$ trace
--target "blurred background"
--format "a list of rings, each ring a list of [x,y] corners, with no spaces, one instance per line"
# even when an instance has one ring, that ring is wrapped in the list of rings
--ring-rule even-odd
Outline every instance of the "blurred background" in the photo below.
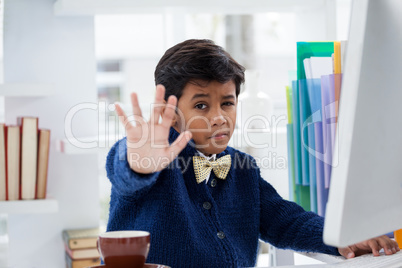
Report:
[[[270,152],[277,151],[286,161],[286,136],[284,128],[287,121],[285,88],[289,83],[288,71],[296,69],[296,41],[347,40],[351,0],[338,0],[331,3],[326,9],[333,9],[324,14],[320,6],[294,7],[282,7],[276,12],[259,12],[255,10],[249,14],[224,14],[227,12],[195,12],[189,3],[189,7],[153,14],[112,14],[95,16],[95,32],[97,67],[96,81],[99,101],[105,102],[106,115],[113,116],[115,112],[107,107],[117,101],[121,102],[129,114],[131,109],[129,95],[133,91],[138,92],[144,115],[148,119],[149,104],[153,102],[155,86],[153,74],[159,59],[168,48],[186,39],[210,39],[227,50],[234,58],[247,69],[246,82],[241,92],[254,90],[263,92],[270,100],[271,107],[266,107],[278,119],[278,144],[276,148],[270,148]],[[271,182],[283,196],[287,197],[287,172],[286,168],[263,170]],[[107,219],[107,207],[110,187],[105,179],[104,160],[106,155],[100,154],[100,188],[102,207],[102,221]],[[114,120],[106,127],[100,128],[106,131],[105,135],[113,135],[117,133]],[[326,26],[319,20],[333,20],[332,24]],[[255,155],[267,155],[267,152],[249,152]],[[258,71],[258,76],[252,75]]]
[[[262,176],[273,185],[284,198],[288,198],[287,152],[285,125],[287,120],[285,87],[289,84],[289,71],[296,70],[296,41],[334,41],[347,40],[351,0],[288,0],[216,1],[160,1],[156,0],[140,1],[117,1],[41,0],[33,2],[25,0],[0,0],[0,83],[50,80],[61,89],[53,96],[32,100],[3,96],[0,90],[0,122],[10,123],[16,117],[27,111],[35,115],[37,109],[52,103],[51,107],[61,111],[52,115],[58,120],[49,119],[49,109],[39,113],[43,124],[53,130],[48,190],[58,201],[62,221],[51,218],[50,222],[58,225],[57,233],[60,229],[93,225],[94,220],[104,226],[107,222],[111,187],[105,172],[106,155],[113,143],[124,135],[111,104],[121,102],[127,113],[131,112],[129,94],[134,91],[138,93],[144,116],[148,119],[149,107],[153,101],[155,89],[154,76],[155,67],[161,57],[168,48],[187,39],[197,38],[210,39],[227,50],[233,58],[246,68],[246,82],[241,91],[242,103],[254,104],[248,100],[257,97],[265,100],[262,105],[255,103],[255,112],[277,120],[275,124],[276,135],[269,145],[258,149],[236,144],[238,132],[231,144],[261,159]],[[84,136],[95,135],[99,145],[95,152],[90,154],[79,152],[77,157],[65,153],[60,155],[60,144],[67,146],[65,130],[62,124],[69,109],[88,98],[96,107],[96,114],[91,115],[91,120],[81,120],[75,132]],[[29,220],[26,225],[41,224],[43,220],[24,215],[9,217],[8,226],[10,236],[18,236],[21,226],[14,228],[13,224]],[[70,57],[79,60],[64,67],[79,71],[82,65],[93,67],[94,74],[82,72],[86,79],[60,68],[48,66],[63,64]],[[19,246],[26,237],[10,239],[11,263],[19,263],[17,250],[11,248],[13,244]],[[76,186],[85,180],[79,172],[96,176],[96,180],[85,186]],[[0,211],[0,230],[7,230],[7,216]],[[74,194],[74,198],[65,194],[66,186],[74,189],[83,188]],[[92,157],[96,157],[96,165],[83,167]],[[57,234],[48,235],[48,240],[60,243],[60,238],[54,238]],[[57,38],[69,37],[73,41],[62,44]],[[37,35],[37,44],[23,41]],[[41,261],[34,253],[25,254],[31,259]],[[73,33],[85,40],[77,39],[64,24],[69,24]],[[59,261],[64,257],[58,250],[55,258]],[[89,86],[95,90],[85,95]],[[100,197],[91,204],[92,196]],[[85,215],[89,208],[94,215]],[[66,108],[56,107],[61,102]],[[50,46],[42,48],[45,41]],[[69,93],[76,86],[76,92]],[[38,245],[36,252],[42,250]],[[56,263],[52,261],[42,263]]]

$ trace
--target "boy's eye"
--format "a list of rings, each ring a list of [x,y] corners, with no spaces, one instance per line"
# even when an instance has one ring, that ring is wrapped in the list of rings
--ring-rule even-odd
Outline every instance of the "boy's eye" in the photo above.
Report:
[[[202,110],[206,108],[206,105],[204,104],[197,104],[196,103],[195,108],[200,109]]]
[[[222,105],[231,106],[235,104],[232,102],[226,102]]]

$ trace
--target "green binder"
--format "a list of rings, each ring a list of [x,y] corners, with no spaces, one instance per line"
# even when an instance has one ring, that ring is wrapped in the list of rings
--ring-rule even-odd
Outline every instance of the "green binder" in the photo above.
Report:
[[[299,138],[298,142],[295,143],[294,146],[298,145],[301,148],[294,148],[294,151],[299,153],[298,157],[299,165],[295,164],[295,167],[299,166],[299,174],[297,174],[297,170],[295,170],[296,174],[296,183],[301,183],[296,187],[300,187],[300,205],[306,210],[311,210],[310,189],[309,154],[307,149],[309,147],[309,140],[307,128],[303,129],[304,122],[311,116],[311,112],[306,82],[306,75],[303,60],[312,57],[331,57],[334,52],[334,42],[297,42],[297,83],[292,84],[298,88],[293,92],[297,92],[298,105],[295,105],[295,98],[293,98],[293,109],[297,108],[298,112],[293,111],[293,116],[298,115],[299,117],[299,121],[297,125],[298,128],[294,128],[294,136]],[[295,117],[293,117],[293,121],[295,121]]]
[[[297,42],[297,79],[306,79],[305,71],[303,61],[304,59],[309,58],[313,56],[320,57],[331,57],[334,52],[334,42]]]

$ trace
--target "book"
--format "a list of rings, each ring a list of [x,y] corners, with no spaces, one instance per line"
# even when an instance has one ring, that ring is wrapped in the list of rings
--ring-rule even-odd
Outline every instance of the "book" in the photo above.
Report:
[[[65,254],[66,266],[68,268],[80,268],[96,266],[101,264],[101,262],[100,258],[94,258],[78,260],[73,260],[67,253]]]
[[[296,200],[299,196],[296,190],[296,185],[294,173],[294,149],[293,140],[294,142],[293,135],[293,125],[291,124],[287,124],[287,137],[288,165],[288,169],[289,189],[289,200],[300,204],[300,200]]]
[[[38,147],[37,180],[37,184],[36,199],[42,199],[46,198],[47,181],[48,169],[49,156],[50,138],[50,130],[46,129],[40,129],[38,135]]]
[[[7,127],[7,153],[6,157],[7,161],[7,196],[8,200],[20,200],[20,127],[18,126],[12,125]]]
[[[0,201],[4,201],[7,199],[6,194],[7,196],[7,190],[6,192],[7,187],[6,180],[6,128],[5,124],[0,124]]]
[[[331,100],[331,82],[330,75],[322,76],[321,81],[322,115],[322,129],[323,135],[322,133],[323,150],[324,158],[323,156],[324,168],[324,182],[325,188],[329,188],[329,184],[331,171],[332,156],[331,137],[331,132],[332,112],[334,106]]]
[[[322,152],[317,150],[322,148],[320,147],[316,147],[317,140],[322,139],[322,131],[318,132],[316,130],[317,124],[321,123],[322,119],[321,110],[321,78],[317,78],[307,79],[307,88],[309,101],[311,112],[311,116],[307,118],[306,122],[306,126],[308,129],[308,137],[309,165],[310,187],[311,209],[312,211],[318,213],[318,185],[320,185],[319,179],[324,179],[317,172],[317,160],[322,158]],[[322,60],[322,64],[326,61]],[[326,59],[323,57],[319,59]],[[321,66],[325,67],[325,64]]]
[[[293,122],[292,116],[293,110],[292,112],[293,107],[292,100],[292,88],[290,86],[286,86],[286,92],[287,106],[288,124],[292,124]]]
[[[310,210],[316,213],[317,213],[317,185],[316,168],[315,139],[316,139],[315,134],[314,123],[309,123],[311,124],[307,124],[308,137],[309,149],[309,166],[310,198]]]
[[[334,52],[333,69],[333,73],[335,74],[339,74],[342,72],[341,67],[341,62],[342,58],[341,51],[341,42],[334,42]]]
[[[299,104],[299,93],[298,82],[299,81],[296,80],[292,81],[292,107],[293,105],[292,114],[293,125],[294,131],[293,129],[294,149],[294,166],[295,174],[294,172],[295,180],[296,184],[300,185],[302,184],[301,155],[301,142],[300,127]]]
[[[303,207],[304,210],[309,211],[311,210],[311,206],[310,201],[311,203],[310,190],[310,186],[300,185],[295,186],[299,188],[297,190],[300,194],[300,206]]]
[[[307,79],[302,79],[298,80],[299,94],[299,113],[300,119],[299,117],[300,127],[299,132],[301,136],[301,164],[302,174],[301,172],[302,180],[302,186],[310,186],[309,163],[309,154],[308,150],[309,146],[309,141],[307,123],[308,118],[311,116],[311,112],[310,103],[308,95]]]
[[[37,159],[38,137],[38,117],[18,117],[18,123],[21,127],[21,199],[27,200],[31,199],[35,199],[36,187],[37,165]]]
[[[76,229],[63,230],[62,235],[65,243],[71,250],[77,249],[92,248],[96,248],[97,239],[100,233],[104,232],[106,228],[97,227],[96,228]]]
[[[335,74],[333,75],[334,79],[335,104],[335,111],[336,123],[339,113],[339,105],[341,90],[342,78],[342,74]]]
[[[315,137],[316,135],[315,143],[316,153],[320,156],[316,158],[316,177],[317,183],[316,181],[317,193],[317,214],[323,217],[325,216],[326,205],[328,198],[329,189],[325,187],[324,178],[325,180],[324,174],[323,149],[322,122],[315,122]]]
[[[70,249],[65,243],[65,250],[72,260],[92,259],[96,258],[100,258],[100,255],[97,248],[93,248],[77,249]]]
[[[301,143],[300,118],[299,95],[300,94],[299,89],[298,80],[294,80],[292,83],[292,103],[293,107],[292,112],[293,127],[294,151],[294,165],[295,187],[296,187],[295,192],[297,195],[295,199],[297,203],[301,206],[306,210],[310,210],[310,191],[309,186],[302,186],[302,172],[301,149]]]

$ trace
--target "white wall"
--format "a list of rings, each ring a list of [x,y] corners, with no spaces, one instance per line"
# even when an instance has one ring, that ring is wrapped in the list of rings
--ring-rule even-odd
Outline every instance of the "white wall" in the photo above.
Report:
[[[66,114],[75,105],[82,102],[96,102],[94,41],[94,23],[92,17],[54,17],[53,12],[53,0],[14,0],[5,2],[4,37],[4,83],[21,82],[27,83],[34,82],[51,84],[54,90],[54,95],[43,97],[6,97],[5,102],[5,115],[6,123],[15,124],[16,116],[39,116],[39,128],[51,128],[52,144],[50,154],[48,184],[48,193],[58,200],[59,212],[51,214],[43,214],[9,215],[9,267],[64,267],[64,248],[61,233],[64,228],[76,228],[97,226],[99,221],[99,204],[97,166],[97,155],[65,155],[55,151],[54,145],[56,140],[64,138],[64,122]],[[73,133],[78,136],[85,135],[97,135],[97,112],[90,110],[78,113],[73,119]]]

